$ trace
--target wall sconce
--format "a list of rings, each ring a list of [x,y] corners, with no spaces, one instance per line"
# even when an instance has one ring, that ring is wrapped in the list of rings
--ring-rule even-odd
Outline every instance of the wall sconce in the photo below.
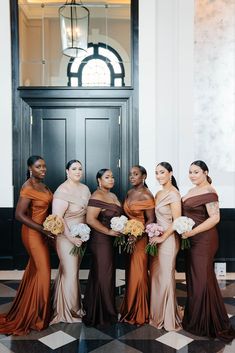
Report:
[[[72,57],[76,57],[85,56],[88,45],[89,16],[90,15],[89,11],[81,2],[76,4],[76,0],[65,1],[67,2],[59,8],[60,25],[62,46],[62,50],[63,54]]]

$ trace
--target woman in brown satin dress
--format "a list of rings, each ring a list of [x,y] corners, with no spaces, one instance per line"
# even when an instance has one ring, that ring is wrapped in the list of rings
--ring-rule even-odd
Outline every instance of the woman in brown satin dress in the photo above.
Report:
[[[150,307],[150,324],[159,329],[163,328],[168,331],[178,330],[181,329],[181,313],[177,304],[176,295],[175,270],[176,256],[179,250],[180,244],[179,236],[173,231],[173,220],[181,216],[181,198],[176,181],[173,175],[172,166],[167,162],[160,162],[156,168],[156,178],[162,187],[162,190],[158,191],[155,198],[155,210],[157,223],[163,227],[164,231],[163,235],[159,237],[152,237],[150,243],[158,243],[158,252],[157,256],[151,256],[150,261],[150,278],[151,284]]]
[[[211,180],[208,174],[208,167],[204,162],[199,160],[192,163],[189,170],[189,177],[195,187],[189,190],[182,200],[183,204],[183,215],[191,218],[195,221],[195,225],[192,231],[183,234],[183,238],[189,238],[191,245],[187,255],[186,273],[187,291],[187,298],[183,321],[183,328],[187,331],[200,336],[206,336],[220,339],[226,342],[232,341],[235,337],[235,333],[228,318],[219,287],[215,275],[213,267],[213,260],[218,248],[218,236],[216,226],[220,219],[218,196],[215,190],[211,185]]]
[[[47,216],[52,200],[52,193],[42,182],[46,172],[46,165],[44,160],[39,156],[30,156],[27,162],[28,166],[28,179],[22,187],[16,209],[16,219],[23,223],[22,230],[22,240],[29,256],[29,260],[12,306],[8,313],[0,316],[0,334],[27,335],[31,329],[40,331],[44,329],[48,326],[50,317],[50,263],[48,245],[44,235],[52,235],[48,232],[43,230],[42,224]]]
[[[86,325],[101,328],[117,322],[117,312],[115,304],[115,269],[114,258],[113,237],[121,235],[110,228],[110,222],[113,217],[120,216],[122,213],[121,205],[115,194],[110,191],[114,185],[114,178],[111,170],[107,169],[100,169],[96,176],[99,188],[92,194],[88,203],[87,214],[87,223],[91,228],[91,236],[89,241],[89,245],[92,255],[92,264],[89,275],[84,300],[84,308],[86,313],[82,320]]]
[[[121,317],[120,321],[126,322],[139,325],[149,322],[149,289],[148,266],[148,257],[145,252],[145,248],[147,244],[147,235],[143,235],[141,239],[136,241],[134,252],[130,255],[126,275],[126,292],[120,309]],[[133,188],[128,191],[124,204],[124,209],[125,213],[129,219],[136,219],[146,225],[155,221],[154,203],[154,199],[145,182],[147,175],[146,169],[141,166],[135,166],[131,169],[129,178]]]

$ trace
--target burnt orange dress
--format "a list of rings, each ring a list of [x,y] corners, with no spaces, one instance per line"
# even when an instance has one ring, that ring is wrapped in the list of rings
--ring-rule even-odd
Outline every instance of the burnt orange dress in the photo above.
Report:
[[[130,255],[129,262],[126,273],[126,292],[120,310],[121,316],[120,321],[140,325],[149,322],[149,289],[148,266],[148,257],[145,252],[145,248],[148,242],[146,234],[139,240],[137,240],[133,254]],[[129,219],[135,219],[141,221],[144,225],[145,223],[144,211],[148,209],[155,209],[154,198],[149,200],[137,201],[131,201],[125,200],[124,205],[124,209],[125,213]]]
[[[31,329],[38,330],[42,330],[48,326],[50,317],[50,263],[48,246],[45,239],[40,232],[23,225],[22,228],[22,240],[29,256],[29,260],[12,306],[8,314],[0,314],[0,333],[5,334],[24,335],[28,334]],[[42,224],[48,214],[48,210],[52,200],[52,194],[49,190],[45,192],[39,191],[30,186],[25,186],[20,193],[20,197],[30,199],[31,203],[28,212],[33,221],[37,223]]]

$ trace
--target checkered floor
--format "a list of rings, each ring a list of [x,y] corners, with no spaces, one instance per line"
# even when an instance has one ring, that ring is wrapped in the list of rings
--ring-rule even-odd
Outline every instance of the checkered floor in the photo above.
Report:
[[[172,353],[176,352],[181,353],[235,353],[235,339],[229,346],[220,341],[194,336],[182,330],[177,332],[167,332],[164,330],[158,330],[148,324],[140,327],[132,325],[119,323],[103,331],[98,330],[94,328],[89,328],[82,324],[67,324],[61,323],[52,326],[41,332],[32,332],[27,336],[19,337],[0,335],[0,353],[47,353],[51,352],[60,353],[85,353],[89,352],[100,353],[136,353],[140,352],[147,353]],[[0,312],[6,312],[11,304],[10,304],[15,295],[22,273],[14,271],[8,273],[0,273]],[[235,328],[235,276],[230,275],[225,279],[220,279],[219,283],[229,317]],[[177,295],[179,304],[184,306],[186,294],[186,288],[184,278],[181,274],[176,274],[177,282]],[[118,269],[116,282],[117,304],[119,306],[123,295],[124,285],[124,271]],[[81,270],[81,286],[83,292],[85,287],[88,273],[86,270]]]

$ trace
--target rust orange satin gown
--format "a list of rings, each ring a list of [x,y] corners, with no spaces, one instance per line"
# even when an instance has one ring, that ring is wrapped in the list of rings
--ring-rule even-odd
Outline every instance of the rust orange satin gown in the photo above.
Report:
[[[0,314],[0,334],[26,335],[32,329],[39,331],[47,327],[49,323],[50,315],[50,263],[48,247],[46,241],[40,232],[23,225],[22,228],[22,240],[29,256],[29,260],[12,306],[8,314]],[[29,211],[30,217],[37,223],[42,224],[48,214],[48,210],[52,200],[52,194],[49,190],[46,192],[37,191],[33,187],[27,186],[21,190],[20,196],[31,200]]]
[[[145,252],[145,248],[147,244],[147,237],[146,235],[139,240],[137,240],[134,252],[130,255],[128,267],[126,273],[126,292],[120,309],[121,317],[120,321],[127,322],[131,324],[140,324],[148,323],[149,319],[149,289],[148,266],[148,258]],[[129,219],[136,219],[140,221],[144,224],[145,223],[144,212],[145,210],[155,208],[154,200],[133,201],[130,202],[125,199],[124,210]]]

